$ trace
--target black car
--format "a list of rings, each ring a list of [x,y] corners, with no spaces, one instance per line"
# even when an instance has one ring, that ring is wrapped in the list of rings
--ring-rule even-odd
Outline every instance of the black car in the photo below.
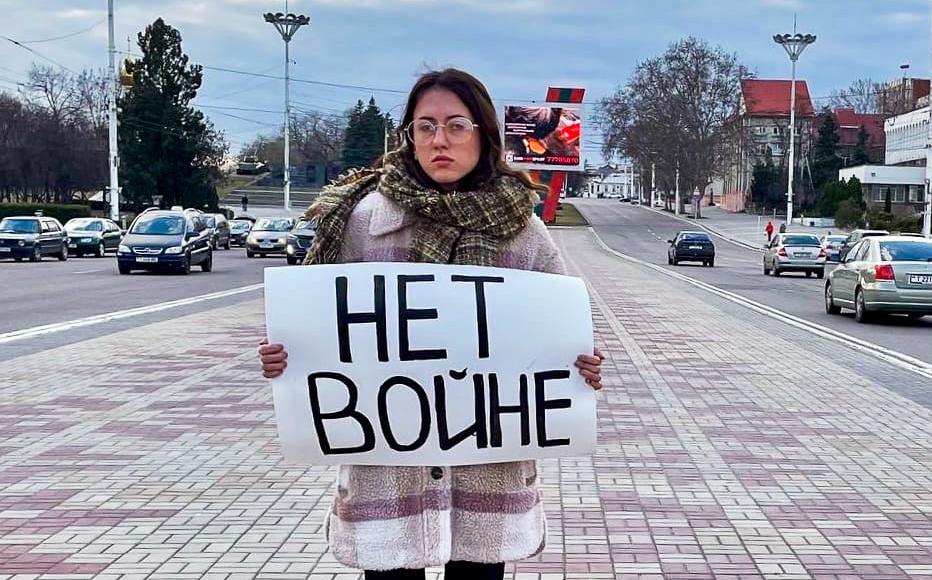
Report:
[[[704,232],[682,231],[672,240],[668,240],[670,246],[668,250],[668,264],[676,265],[680,262],[701,262],[704,266],[714,267],[715,247],[709,235]]]
[[[73,218],[66,223],[64,228],[68,236],[68,247],[71,254],[78,256],[86,254],[93,254],[98,257],[103,257],[107,251],[117,251],[122,235],[120,227],[114,222],[109,219],[97,218]]]
[[[312,220],[300,219],[286,238],[286,255],[288,264],[293,265],[300,263],[305,257],[310,246],[314,239],[316,227],[316,221]]]
[[[204,214],[202,218],[210,232],[209,232],[212,248],[215,249],[223,248],[229,250],[231,246],[231,230],[229,222],[223,214]]]
[[[68,259],[68,248],[66,232],[57,219],[43,216],[21,216],[19,217],[7,217],[0,220],[0,258],[12,258],[19,261],[27,257],[30,261],[38,262],[45,256],[54,256],[63,261]]]
[[[230,221],[230,241],[231,245],[245,246],[247,236],[248,236],[253,224],[250,220],[237,218]]]
[[[169,270],[188,274],[192,266],[199,265],[204,272],[210,272],[212,268],[212,251],[209,231],[198,212],[170,210],[150,210],[139,215],[133,222],[118,248],[118,266],[120,274],[128,274],[133,270]]]

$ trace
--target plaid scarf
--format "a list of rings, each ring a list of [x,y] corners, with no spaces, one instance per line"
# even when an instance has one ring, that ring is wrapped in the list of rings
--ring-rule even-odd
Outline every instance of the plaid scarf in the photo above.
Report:
[[[398,151],[387,154],[381,168],[356,171],[339,178],[323,190],[320,196],[308,210],[306,216],[318,218],[315,239],[303,264],[339,263],[345,227],[354,208],[369,193],[376,190],[418,217],[412,244],[408,251],[408,261],[488,266],[495,266],[500,245],[522,231],[528,223],[538,196],[518,179],[511,176],[501,175],[494,177],[476,191],[452,193],[426,188],[407,172]]]

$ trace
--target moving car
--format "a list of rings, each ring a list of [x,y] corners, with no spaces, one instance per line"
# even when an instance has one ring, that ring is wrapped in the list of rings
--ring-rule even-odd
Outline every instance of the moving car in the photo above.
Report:
[[[26,257],[31,261],[36,262],[41,261],[44,256],[52,255],[63,261],[68,259],[68,245],[65,230],[56,218],[40,216],[25,216],[7,217],[0,220],[0,258],[12,258],[19,262]]]
[[[295,225],[295,219],[288,217],[279,218],[259,218],[253,226],[246,240],[246,254],[248,258],[273,254],[286,255],[286,237]]]
[[[300,219],[286,238],[286,255],[288,264],[293,265],[300,263],[305,257],[310,246],[314,239],[316,227],[316,221],[312,220]]]
[[[874,230],[858,229],[851,232],[847,237],[843,246],[840,251],[840,256],[839,261],[844,261],[848,253],[851,249],[863,239],[867,237],[872,237],[889,235],[889,232],[885,230]]]
[[[229,250],[231,246],[231,232],[229,223],[226,217],[222,214],[203,214],[202,218],[207,228],[212,248],[215,250],[222,247]]]
[[[670,245],[668,249],[668,264],[677,265],[681,262],[700,262],[705,266],[714,267],[715,249],[713,241],[707,233],[692,231],[680,231],[673,240],[667,240]]]
[[[816,274],[818,278],[823,278],[827,254],[816,235],[793,233],[777,233],[766,247],[763,257],[763,271],[765,275],[770,274],[776,277],[785,272],[805,272],[807,277]]]
[[[246,242],[246,239],[253,225],[253,221],[242,219],[234,219],[229,222],[230,230],[230,244],[233,245],[244,246]]]
[[[119,274],[128,274],[135,270],[169,270],[188,275],[192,266],[198,265],[205,272],[212,271],[212,249],[208,229],[197,212],[173,210],[145,211],[135,219],[120,244],[117,257]]]
[[[829,275],[824,289],[825,309],[828,314],[838,314],[842,308],[854,309],[857,322],[868,322],[879,313],[894,313],[905,314],[913,319],[932,314],[932,239],[921,239],[909,236],[866,237],[853,248],[843,263]]]
[[[820,242],[823,248],[826,252],[827,261],[840,262],[840,257],[841,249],[847,239],[846,235],[829,234],[821,237]]]
[[[107,251],[117,251],[122,235],[120,227],[110,219],[98,218],[73,218],[66,223],[64,228],[68,236],[68,247],[71,254],[78,256],[93,254],[98,257],[103,257]]]

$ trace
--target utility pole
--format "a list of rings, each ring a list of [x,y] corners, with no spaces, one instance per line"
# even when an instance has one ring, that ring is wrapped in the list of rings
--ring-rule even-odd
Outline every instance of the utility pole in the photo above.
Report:
[[[928,128],[926,148],[926,163],[925,194],[922,233],[927,238],[932,237],[932,101],[931,99],[928,107],[930,118]],[[930,77],[932,77],[932,2],[930,2]]]
[[[656,189],[655,182],[656,176],[655,167],[655,163],[652,162],[651,169],[651,200],[650,207],[654,208],[656,201],[655,203]]]
[[[680,215],[681,200],[680,199],[680,177],[679,162],[677,161],[676,171],[675,176],[675,215]]]
[[[109,192],[110,206],[110,218],[122,227],[124,225],[120,222],[119,203],[120,191],[118,179],[118,167],[119,163],[117,121],[117,102],[120,92],[120,80],[117,70],[114,31],[114,15],[113,0],[108,0],[109,75],[108,82],[110,91],[108,119],[109,139],[109,158],[110,180]]]
[[[285,95],[284,140],[284,181],[283,185],[284,203],[284,210],[291,211],[290,196],[291,183],[290,178],[290,57],[289,47],[291,39],[301,26],[309,24],[309,17],[302,15],[296,15],[287,12],[287,0],[285,6],[286,13],[268,13],[264,14],[265,21],[273,24],[280,34],[285,44]]]
[[[791,87],[790,124],[789,167],[787,197],[787,227],[792,227],[793,211],[793,185],[795,169],[795,140],[796,136],[795,125],[796,81],[796,63],[805,48],[816,41],[816,36],[809,34],[804,35],[796,32],[796,24],[794,16],[794,34],[774,35],[773,40],[785,49],[791,61],[792,74]]]

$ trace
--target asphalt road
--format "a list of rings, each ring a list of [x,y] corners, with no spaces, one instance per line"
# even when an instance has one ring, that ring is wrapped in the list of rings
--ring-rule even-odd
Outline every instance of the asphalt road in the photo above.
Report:
[[[914,357],[932,364],[932,315],[913,322],[899,316],[886,317],[873,324],[864,325],[855,322],[852,312],[846,311],[840,316],[831,316],[824,313],[823,295],[824,281],[816,278],[806,278],[804,274],[785,274],[778,278],[763,275],[761,254],[715,238],[716,262],[714,269],[695,264],[667,265],[667,242],[680,230],[695,229],[677,219],[612,199],[581,199],[572,201],[607,244],[617,251],[672,270],[812,322]]]
[[[115,255],[109,254],[103,258],[69,258],[65,263],[49,257],[38,263],[0,260],[0,284],[4,296],[0,303],[0,334],[49,324],[75,320],[90,316],[145,306],[242,287],[263,282],[263,267],[286,265],[284,257],[246,259],[244,248],[235,248],[215,251],[213,271],[205,274],[196,265],[189,276],[162,273],[134,272],[126,277],[118,274]]]

